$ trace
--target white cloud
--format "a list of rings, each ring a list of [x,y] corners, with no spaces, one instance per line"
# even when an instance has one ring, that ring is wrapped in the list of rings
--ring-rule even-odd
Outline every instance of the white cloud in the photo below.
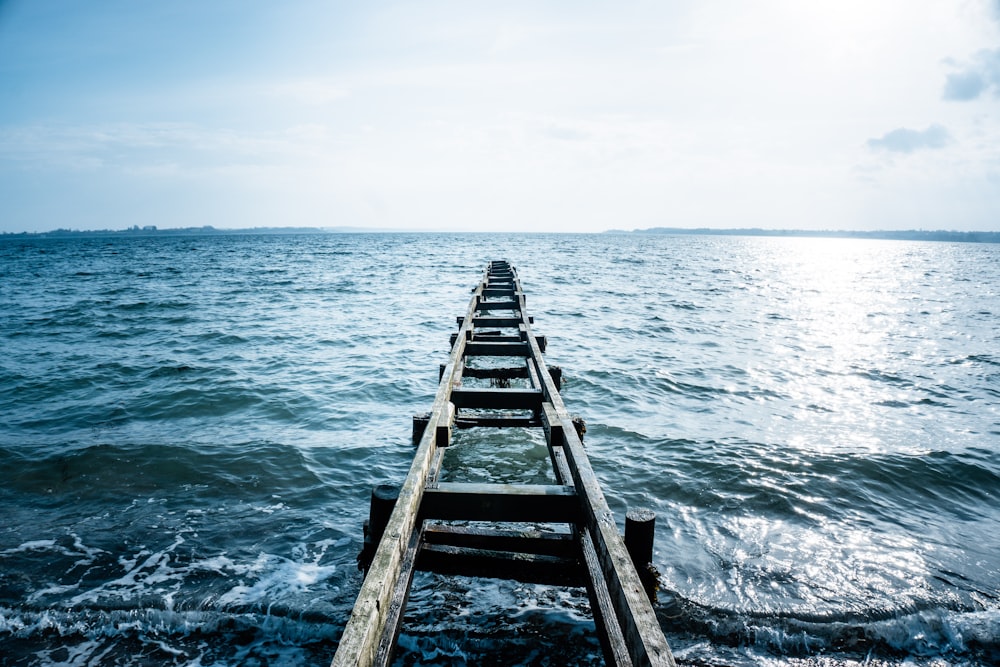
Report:
[[[947,146],[951,138],[946,128],[938,124],[933,124],[923,131],[904,128],[900,128],[889,132],[879,138],[868,139],[867,145],[873,149],[886,150],[891,152],[908,153],[924,149],[939,149]]]
[[[943,99],[951,101],[967,101],[977,99],[988,91],[992,91],[994,95],[1000,97],[1000,49],[993,50],[983,50],[977,53],[970,62],[965,64],[957,71],[947,75],[943,93]]]

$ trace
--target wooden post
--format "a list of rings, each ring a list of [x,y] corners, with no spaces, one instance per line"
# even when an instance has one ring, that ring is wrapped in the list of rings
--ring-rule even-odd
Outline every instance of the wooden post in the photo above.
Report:
[[[393,485],[383,484],[374,488],[371,495],[369,519],[365,521],[363,527],[364,539],[362,551],[358,556],[358,567],[367,576],[374,555],[399,495],[399,488]]]
[[[555,366],[549,366],[548,368],[550,376],[551,376],[557,390],[557,391],[561,391],[562,387],[562,371],[561,367]]]
[[[381,539],[390,516],[394,508],[399,495],[399,487],[391,484],[381,484],[372,489],[369,522],[373,545],[377,546]]]
[[[656,573],[652,564],[656,514],[652,510],[644,508],[628,509],[626,516],[624,541],[635,568],[642,582],[650,601],[655,602],[658,582]]]
[[[584,435],[586,432],[586,423],[584,419],[580,417],[573,417],[572,422],[578,437],[582,444],[584,439]]]
[[[412,442],[413,446],[418,446],[429,422],[431,417],[431,413],[423,413],[418,415],[413,415],[412,438]]]

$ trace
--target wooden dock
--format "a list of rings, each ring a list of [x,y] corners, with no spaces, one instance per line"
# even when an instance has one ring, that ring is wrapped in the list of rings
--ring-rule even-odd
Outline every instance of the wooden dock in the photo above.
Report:
[[[334,667],[390,664],[416,569],[444,574],[507,578],[530,582],[586,587],[607,664],[671,666],[675,663],[650,602],[655,584],[651,574],[653,514],[647,511],[630,512],[623,541],[583,447],[581,422],[572,420],[560,397],[561,371],[548,368],[543,357],[545,338],[534,334],[517,273],[506,261],[489,263],[453,338],[450,359],[440,370],[441,379],[430,414],[414,417],[415,458],[401,487],[381,486],[374,489],[365,551],[360,558],[367,574],[332,663]],[[453,428],[503,428],[536,427],[544,430],[556,484],[488,484],[438,481],[445,449],[451,444]],[[489,379],[489,387],[477,386],[463,386],[463,379]]]

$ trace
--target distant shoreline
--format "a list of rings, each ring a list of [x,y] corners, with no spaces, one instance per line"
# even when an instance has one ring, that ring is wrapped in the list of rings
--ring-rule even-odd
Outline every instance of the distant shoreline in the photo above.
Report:
[[[912,230],[875,230],[871,231],[853,230],[773,230],[758,228],[721,229],[701,228],[675,228],[657,227],[630,231],[620,230],[610,230],[604,233],[612,234],[647,235],[697,235],[825,238],[849,238],[864,239],[987,243],[1000,243],[1000,232],[986,231]]]
[[[308,227],[264,227],[242,228],[218,228],[210,226],[175,228],[158,228],[154,226],[134,226],[126,229],[118,230],[107,229],[96,230],[57,229],[45,232],[1,232],[0,238],[53,238],[76,237],[123,237],[191,236],[238,235],[334,234],[343,233],[397,233],[406,232],[410,230],[350,227],[332,227],[328,228]]]
[[[979,243],[1000,243],[1000,231],[899,230],[793,230],[750,228],[734,228],[728,229],[656,227],[647,229],[623,230],[606,230],[600,234],[696,236],[750,236],[763,237],[842,238]],[[329,234],[411,233],[415,234],[430,233],[492,233],[488,232],[461,232],[442,230],[417,230],[351,227],[261,227],[234,229],[221,229],[210,226],[160,229],[154,226],[135,226],[122,230],[82,230],[60,229],[44,232],[0,232],[0,239],[37,238],[113,237],[146,237],[244,235]],[[546,233],[542,232],[514,232],[519,233]]]

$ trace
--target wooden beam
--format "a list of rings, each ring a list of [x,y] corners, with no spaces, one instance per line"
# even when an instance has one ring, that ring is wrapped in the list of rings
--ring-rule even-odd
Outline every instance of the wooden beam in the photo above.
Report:
[[[500,317],[486,316],[476,316],[473,323],[476,328],[517,328],[522,322],[521,318]],[[531,323],[533,323],[533,317],[526,318]],[[461,326],[463,318],[459,318],[459,326]]]
[[[460,414],[456,417],[454,426],[459,429],[480,428],[531,428],[543,426],[541,420],[535,416],[526,416],[515,413],[507,413],[498,415],[482,416],[472,416]]]
[[[451,401],[456,408],[515,410],[537,410],[541,408],[543,394],[537,389],[499,388],[455,388],[451,395]]]
[[[507,297],[515,300],[515,289],[513,285],[505,286],[495,286],[491,284],[483,290],[483,296],[488,298]]]
[[[523,365],[522,366],[512,367],[488,368],[465,368],[462,376],[466,378],[485,379],[498,379],[529,378],[527,367]]]
[[[523,342],[515,343],[500,343],[471,341],[464,346],[465,356],[521,356],[526,357],[530,355],[530,349],[527,344]]]
[[[572,533],[544,531],[533,529],[519,530],[490,528],[474,525],[459,525],[424,522],[424,543],[480,549],[526,553],[573,558],[577,556],[579,552],[575,537]]]
[[[585,584],[584,570],[577,559],[543,555],[480,549],[472,549],[453,546],[424,544],[417,557],[417,567],[423,571],[431,571],[439,574],[489,578],[499,578],[530,583],[569,586],[581,586]]]
[[[580,540],[584,563],[587,572],[586,583],[591,604],[591,608],[603,650],[606,664],[610,667],[633,667],[637,664],[648,664],[633,661],[629,645],[625,637],[618,619],[614,598],[603,573],[603,569],[595,549],[591,534],[587,528],[580,530]]]
[[[478,303],[476,306],[476,312],[513,310],[520,310],[521,304],[515,300],[506,300],[504,301],[490,301]]]
[[[522,338],[518,335],[511,335],[503,334],[496,332],[490,331],[488,332],[474,332],[473,336],[473,340],[480,342],[523,342]]]
[[[574,523],[580,519],[579,501],[573,486],[464,483],[442,483],[436,488],[429,488],[425,491],[420,508],[420,519],[427,520]]]
[[[374,657],[373,664],[381,666],[387,666],[391,664],[402,623],[403,615],[408,601],[417,559],[422,538],[418,527],[413,534],[402,557],[400,568],[400,575],[395,582],[394,587],[388,606],[385,610],[386,622],[386,631],[378,639]]]

